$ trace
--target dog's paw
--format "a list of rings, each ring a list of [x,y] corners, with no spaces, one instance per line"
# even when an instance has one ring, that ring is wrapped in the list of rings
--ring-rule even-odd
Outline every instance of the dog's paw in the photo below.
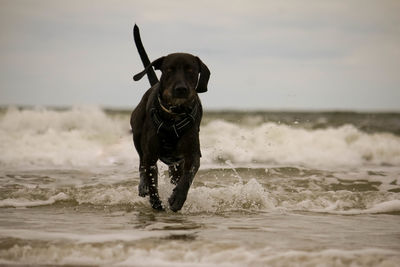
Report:
[[[140,183],[138,187],[139,195],[140,197],[144,197],[148,195],[149,195],[149,189],[148,185],[143,182],[140,182]]]
[[[156,197],[150,197],[150,203],[153,209],[160,211],[164,211],[164,206],[163,208],[162,203],[158,196],[154,196]]]
[[[186,200],[187,196],[188,195],[178,190],[174,190],[168,201],[170,205],[170,209],[175,212],[181,210]]]

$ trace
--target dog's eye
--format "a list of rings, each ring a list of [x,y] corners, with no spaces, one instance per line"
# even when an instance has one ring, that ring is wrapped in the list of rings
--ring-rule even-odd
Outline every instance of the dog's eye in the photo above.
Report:
[[[189,68],[185,70],[188,71],[186,72],[192,73],[195,71],[191,68]]]
[[[166,72],[169,73],[173,72],[173,68],[168,68],[167,67]]]

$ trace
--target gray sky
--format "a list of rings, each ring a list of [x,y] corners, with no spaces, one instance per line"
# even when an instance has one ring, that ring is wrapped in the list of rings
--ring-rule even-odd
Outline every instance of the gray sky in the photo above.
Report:
[[[400,1],[265,1],[218,1],[214,0],[190,1],[169,0],[135,1],[28,1],[0,0],[0,105],[49,105],[53,106],[96,105],[111,107],[133,108],[148,87],[148,81],[133,82],[132,75],[142,70],[140,59],[133,43],[132,28],[135,22],[139,25],[144,44],[151,59],[175,52],[187,52],[199,56],[208,66],[212,72],[208,92],[200,96],[206,109],[232,109],[357,110],[400,111]]]

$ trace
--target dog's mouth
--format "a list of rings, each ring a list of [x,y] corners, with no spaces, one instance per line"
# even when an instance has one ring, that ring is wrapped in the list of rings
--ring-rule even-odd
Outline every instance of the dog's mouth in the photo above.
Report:
[[[173,99],[179,100],[180,99],[184,100],[187,99],[188,99],[188,94],[186,93],[177,93],[173,94]]]
[[[170,107],[178,107],[185,106],[192,102],[194,95],[195,95],[191,89],[183,87],[177,87],[169,89],[163,91],[161,95],[162,101]]]
[[[168,101],[168,105],[172,108],[177,108],[181,107],[186,106],[186,105],[189,101],[189,99],[185,97],[186,98],[173,98],[172,101]]]

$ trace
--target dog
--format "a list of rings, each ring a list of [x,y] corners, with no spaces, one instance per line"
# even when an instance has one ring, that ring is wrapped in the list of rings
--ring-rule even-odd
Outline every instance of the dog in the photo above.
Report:
[[[160,57],[151,63],[144,48],[140,36],[139,29],[135,23],[133,32],[135,43],[145,69],[132,77],[136,81],[140,80],[143,76],[147,75],[151,86],[143,96],[140,102],[132,113],[130,122],[133,135],[133,141],[140,159],[139,168],[140,177],[139,190],[139,196],[144,197],[149,195],[150,203],[154,210],[165,210],[158,195],[158,174],[157,161],[160,160],[169,166],[169,172],[171,183],[175,185],[172,193],[168,200],[170,209],[175,212],[179,211],[185,203],[190,186],[199,168],[201,155],[199,137],[199,133],[203,110],[198,94],[206,92],[210,74],[208,67],[196,56],[186,53],[175,53]],[[154,69],[161,71],[160,81],[156,75]]]

